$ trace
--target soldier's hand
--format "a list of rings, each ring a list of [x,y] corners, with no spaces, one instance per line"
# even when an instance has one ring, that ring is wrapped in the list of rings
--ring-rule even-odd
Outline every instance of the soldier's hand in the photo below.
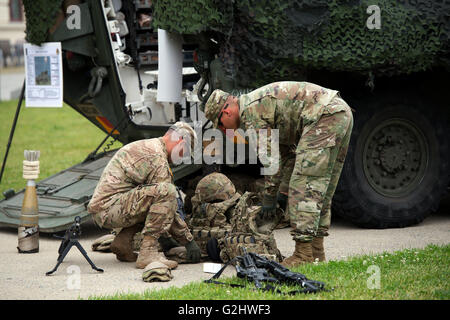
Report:
[[[195,240],[190,241],[186,246],[185,245],[187,252],[186,257],[187,255],[187,260],[193,263],[196,263],[200,261],[201,255],[201,251]]]
[[[276,208],[277,202],[276,197],[267,195],[264,195],[263,200],[262,208],[260,212],[260,218],[263,220],[267,220],[275,216],[276,214]]]
[[[280,208],[284,211],[286,211],[287,207],[288,197],[287,195],[282,193],[278,193],[277,196],[277,202]]]
[[[168,251],[173,248],[175,247],[179,247],[180,245],[178,242],[171,237],[169,237],[161,236],[158,240],[164,252]]]
[[[256,223],[258,227],[259,232],[264,233],[269,233],[273,230],[277,223],[277,200],[275,196],[265,195],[264,194],[262,207],[256,219]]]

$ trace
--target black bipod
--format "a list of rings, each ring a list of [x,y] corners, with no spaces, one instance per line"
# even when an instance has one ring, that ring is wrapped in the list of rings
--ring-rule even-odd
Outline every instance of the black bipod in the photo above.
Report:
[[[53,236],[62,240],[58,252],[59,256],[58,257],[56,266],[50,271],[45,274],[48,276],[55,272],[59,266],[63,261],[65,257],[72,247],[72,246],[76,246],[86,259],[93,269],[100,272],[104,272],[104,270],[96,267],[94,263],[90,259],[87,254],[87,253],[81,245],[78,240],[78,238],[81,234],[81,227],[80,225],[81,219],[79,216],[75,216],[74,223],[66,230],[65,235],[61,237],[55,235]]]

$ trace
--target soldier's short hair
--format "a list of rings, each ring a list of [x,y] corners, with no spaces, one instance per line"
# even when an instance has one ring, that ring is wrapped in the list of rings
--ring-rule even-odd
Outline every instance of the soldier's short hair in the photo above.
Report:
[[[182,136],[183,140],[188,141],[189,141],[191,149],[191,155],[192,155],[194,148],[194,144],[197,137],[195,130],[188,124],[186,122],[178,121],[169,128],[169,132],[171,130],[176,132],[180,135]]]

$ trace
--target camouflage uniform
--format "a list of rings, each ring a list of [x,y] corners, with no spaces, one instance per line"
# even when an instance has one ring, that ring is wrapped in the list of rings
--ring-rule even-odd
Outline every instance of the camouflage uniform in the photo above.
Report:
[[[143,234],[153,236],[158,239],[162,235],[166,236],[170,235],[181,244],[189,243],[193,238],[186,224],[176,213],[177,206],[176,195],[176,188],[173,183],[173,177],[168,163],[166,147],[161,137],[152,139],[141,140],[128,144],[120,149],[110,161],[104,170],[88,207],[88,212],[92,213],[94,221],[98,225],[109,229],[123,227],[129,227],[139,223],[144,223]]]
[[[273,153],[273,157],[268,157],[269,163],[263,163],[268,168],[274,161],[278,161],[278,173],[265,176],[265,187],[264,194],[270,197],[275,197],[278,191],[287,191],[287,177],[290,177],[288,207],[294,240],[309,242],[316,236],[326,236],[329,228],[331,215],[330,206],[336,188],[346,155],[353,123],[353,118],[350,107],[340,97],[337,91],[324,88],[308,82],[285,82],[269,84],[239,97],[241,128],[245,130],[255,129],[258,134],[258,129],[267,129],[269,133],[265,139],[259,141],[267,146],[267,155],[258,147],[258,157],[264,158]],[[205,114],[210,120],[216,118],[223,104],[223,99],[220,90],[216,90],[210,97],[205,107]],[[270,132],[274,129],[279,129],[279,157],[275,156],[277,150],[271,151]]]

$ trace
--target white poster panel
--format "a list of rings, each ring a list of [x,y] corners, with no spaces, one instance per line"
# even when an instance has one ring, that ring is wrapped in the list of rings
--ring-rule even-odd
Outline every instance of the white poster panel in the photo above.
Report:
[[[28,43],[24,44],[25,69],[26,89],[25,93],[26,107],[62,107],[63,101],[63,88],[61,42],[49,42],[43,43],[39,46],[33,45]]]

